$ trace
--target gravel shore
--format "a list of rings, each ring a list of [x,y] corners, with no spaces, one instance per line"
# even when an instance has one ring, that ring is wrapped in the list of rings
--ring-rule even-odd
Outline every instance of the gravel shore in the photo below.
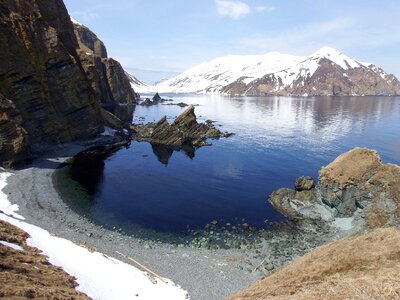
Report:
[[[18,204],[20,209],[19,213],[26,218],[27,222],[44,228],[54,235],[68,239],[76,243],[112,256],[129,263],[130,261],[119,255],[116,251],[133,258],[160,275],[169,278],[189,292],[192,300],[206,300],[221,299],[248,286],[257,280],[321,244],[334,238],[324,232],[310,234],[295,234],[282,231],[271,235],[256,245],[245,246],[240,249],[224,249],[210,250],[176,246],[164,243],[148,242],[110,230],[94,224],[87,219],[72,211],[62,200],[53,185],[52,175],[58,166],[77,153],[92,145],[87,143],[64,146],[45,156],[37,159],[29,167],[13,172],[15,174],[9,177],[4,191],[8,196],[10,202]]]

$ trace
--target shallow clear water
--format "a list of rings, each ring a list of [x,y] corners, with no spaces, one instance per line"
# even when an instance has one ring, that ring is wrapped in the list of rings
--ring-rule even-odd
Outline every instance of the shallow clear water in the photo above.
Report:
[[[265,226],[265,219],[273,221],[282,219],[266,201],[269,194],[278,187],[292,187],[295,179],[302,175],[311,175],[317,179],[318,170],[340,154],[356,146],[377,149],[385,162],[400,163],[400,97],[336,97],[302,98],[279,97],[229,98],[217,96],[171,96],[176,103],[200,104],[195,109],[199,120],[211,119],[217,121],[216,125],[236,134],[229,138],[212,141],[213,146],[200,148],[194,153],[177,152],[171,153],[163,149],[153,149],[151,144],[134,142],[128,149],[122,149],[101,161],[85,167],[85,176],[77,176],[90,195],[82,204],[79,197],[72,201],[83,213],[99,223],[123,228],[126,232],[142,227],[160,232],[183,233],[190,229],[202,228],[212,220],[233,224],[246,222],[259,228]],[[151,107],[137,107],[134,114],[134,122],[152,122],[165,115],[171,120],[184,109],[177,106],[159,105]]]

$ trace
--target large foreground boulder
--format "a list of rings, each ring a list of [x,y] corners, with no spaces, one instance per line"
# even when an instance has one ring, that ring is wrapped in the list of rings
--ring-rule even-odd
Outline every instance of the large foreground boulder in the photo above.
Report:
[[[377,152],[364,148],[356,148],[341,155],[328,165],[320,170],[318,183],[315,188],[309,178],[301,178],[296,181],[296,190],[280,189],[271,194],[269,201],[277,210],[289,219],[299,223],[313,222],[317,220],[325,222],[332,221],[335,217],[342,218],[357,218],[362,228],[376,228],[385,226],[398,225],[400,220],[400,167],[392,164],[383,164]]]

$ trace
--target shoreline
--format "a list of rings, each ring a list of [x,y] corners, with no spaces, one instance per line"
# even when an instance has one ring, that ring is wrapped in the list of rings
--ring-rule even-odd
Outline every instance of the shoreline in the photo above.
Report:
[[[12,176],[7,178],[7,185],[4,189],[10,202],[19,206],[18,213],[25,217],[27,222],[49,231],[52,235],[64,238],[90,249],[95,250],[128,263],[127,259],[119,255],[116,251],[137,260],[161,276],[169,278],[188,292],[193,300],[206,300],[221,299],[248,286],[262,277],[287,264],[318,246],[339,237],[325,232],[302,233],[297,236],[293,233],[277,232],[266,238],[262,242],[249,247],[243,246],[239,249],[220,249],[210,250],[186,247],[177,247],[171,244],[151,241],[145,242],[141,239],[119,233],[96,224],[72,210],[61,198],[53,184],[53,174],[58,167],[74,155],[92,146],[96,141],[66,145],[33,161],[32,165],[20,170],[12,172]]]

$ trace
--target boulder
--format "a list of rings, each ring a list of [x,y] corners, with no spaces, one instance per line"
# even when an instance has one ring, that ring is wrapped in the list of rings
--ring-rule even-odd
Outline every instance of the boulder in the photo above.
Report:
[[[315,190],[301,191],[295,191],[291,189],[281,188],[271,194],[268,200],[276,210],[292,221],[302,223],[314,221],[322,221],[324,222],[333,220],[333,212],[316,198]]]
[[[308,191],[315,187],[313,178],[309,176],[302,176],[298,178],[297,178],[295,182],[295,189],[298,191]]]
[[[297,222],[306,223],[319,219],[325,221],[332,221],[334,217],[352,217],[362,221],[360,228],[368,229],[395,225],[399,225],[400,217],[400,166],[391,164],[383,164],[377,152],[364,148],[356,148],[339,156],[331,163],[319,171],[318,185],[314,186],[312,178],[308,177],[301,177],[296,180],[295,186],[296,190],[280,189],[271,194],[269,201],[276,209],[290,220]]]

